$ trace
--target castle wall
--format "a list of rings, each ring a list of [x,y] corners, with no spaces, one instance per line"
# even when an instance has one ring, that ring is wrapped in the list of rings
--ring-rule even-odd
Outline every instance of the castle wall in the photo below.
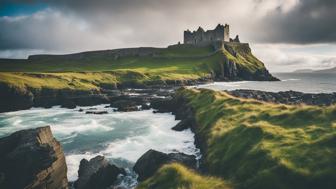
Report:
[[[186,44],[199,45],[211,43],[217,41],[223,41],[228,42],[230,41],[229,32],[229,25],[219,25],[213,30],[204,31],[200,26],[197,31],[190,32],[189,30],[185,31],[184,32],[184,43]]]

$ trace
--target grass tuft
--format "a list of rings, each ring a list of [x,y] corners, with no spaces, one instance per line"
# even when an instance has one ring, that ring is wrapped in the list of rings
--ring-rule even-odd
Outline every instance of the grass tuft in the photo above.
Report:
[[[230,189],[233,187],[229,184],[220,179],[213,177],[206,176],[202,176],[191,170],[187,168],[182,165],[175,163],[171,164],[165,165],[160,169],[158,170],[156,174],[139,185],[136,189]]]

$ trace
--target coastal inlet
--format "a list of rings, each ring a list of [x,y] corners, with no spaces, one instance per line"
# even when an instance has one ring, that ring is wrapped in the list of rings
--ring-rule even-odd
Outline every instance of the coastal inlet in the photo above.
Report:
[[[90,159],[98,155],[103,155],[112,163],[120,167],[126,168],[128,172],[124,179],[120,181],[120,184],[131,188],[137,184],[136,175],[131,169],[138,158],[151,148],[163,152],[181,152],[195,155],[199,153],[194,144],[194,134],[189,130],[178,132],[170,129],[180,121],[175,120],[175,117],[169,113],[154,113],[150,110],[131,112],[116,112],[111,108],[105,108],[106,105],[99,105],[90,107],[78,107],[75,109],[66,109],[58,107],[54,107],[49,109],[40,108],[4,113],[0,113],[0,137],[6,136],[16,131],[30,128],[34,128],[49,125],[56,139],[61,142],[66,156],[66,161],[68,169],[68,181],[75,181],[78,177],[77,173],[79,166],[80,160],[84,158]],[[107,111],[107,114],[100,115],[94,114],[85,114],[85,111],[79,111],[79,109],[101,111]]]

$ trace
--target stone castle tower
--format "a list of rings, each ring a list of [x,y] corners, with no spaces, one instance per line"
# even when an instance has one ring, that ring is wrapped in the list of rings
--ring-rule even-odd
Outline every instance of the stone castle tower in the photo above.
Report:
[[[224,25],[218,24],[214,30],[210,30],[204,31],[203,28],[199,27],[197,31],[195,31],[191,32],[190,30],[184,31],[184,44],[200,45],[207,44],[215,42],[230,42],[229,27],[230,26],[226,24]]]

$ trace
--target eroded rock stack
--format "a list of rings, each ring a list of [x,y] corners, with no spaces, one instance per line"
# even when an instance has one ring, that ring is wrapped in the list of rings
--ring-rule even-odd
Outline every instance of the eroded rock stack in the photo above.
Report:
[[[79,176],[78,180],[75,182],[74,187],[77,189],[101,189],[106,188],[114,184],[120,174],[121,174],[125,175],[126,173],[124,169],[119,168],[114,165],[109,164],[109,162],[102,156],[95,156],[97,157],[93,158],[89,161],[85,159],[81,159],[80,166],[78,172],[78,176]]]
[[[0,139],[0,188],[14,188],[53,189],[64,189],[68,188],[67,169],[63,152],[61,145],[53,136],[49,126],[35,129],[22,130],[14,133],[9,136]]]

